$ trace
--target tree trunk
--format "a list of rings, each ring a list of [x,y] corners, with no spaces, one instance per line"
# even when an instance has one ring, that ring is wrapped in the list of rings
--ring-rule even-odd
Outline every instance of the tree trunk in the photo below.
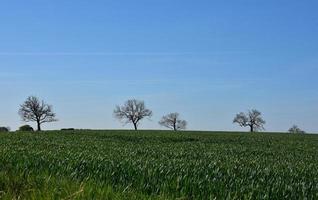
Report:
[[[250,127],[250,132],[252,132],[253,134],[254,130],[254,126],[252,124]]]
[[[177,131],[176,127],[176,123],[174,123],[173,126],[174,131]]]
[[[37,131],[41,131],[41,126],[40,122],[37,122]]]
[[[137,132],[137,124],[136,123],[132,123],[134,124],[134,128]]]

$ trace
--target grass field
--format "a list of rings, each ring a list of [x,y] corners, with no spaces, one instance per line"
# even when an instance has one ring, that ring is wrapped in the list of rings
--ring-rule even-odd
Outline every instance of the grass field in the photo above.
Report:
[[[37,133],[14,133],[0,134],[0,199],[306,199],[318,199],[318,136],[312,135],[268,134],[228,133],[181,132],[177,133],[166,131],[73,131],[57,131]]]

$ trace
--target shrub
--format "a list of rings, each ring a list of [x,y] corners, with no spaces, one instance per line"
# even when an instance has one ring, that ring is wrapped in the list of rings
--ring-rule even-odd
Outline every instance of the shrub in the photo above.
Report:
[[[10,130],[10,128],[8,127],[0,127],[0,132],[9,132]]]
[[[20,131],[31,132],[35,130],[29,125],[24,125],[20,127],[19,130]]]

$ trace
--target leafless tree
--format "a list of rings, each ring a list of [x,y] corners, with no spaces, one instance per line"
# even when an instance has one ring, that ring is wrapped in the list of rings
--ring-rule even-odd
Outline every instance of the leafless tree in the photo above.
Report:
[[[117,119],[121,120],[124,124],[132,123],[134,125],[134,129],[137,130],[138,128],[138,126],[141,120],[146,117],[150,118],[152,115],[153,114],[152,111],[146,108],[144,101],[141,101],[134,99],[124,102],[126,103],[122,106],[116,106],[115,110],[114,111],[114,115]]]
[[[41,124],[51,122],[57,121],[56,117],[55,119],[56,114],[52,111],[52,106],[45,103],[43,100],[41,102],[37,97],[33,96],[31,96],[27,98],[27,99],[21,106],[20,104],[19,114],[21,117],[23,121],[28,122],[32,122],[32,121],[37,123],[37,127],[38,131],[41,131]]]
[[[289,133],[298,134],[305,134],[306,132],[301,129],[296,125],[293,125],[288,131]]]
[[[179,113],[170,113],[170,114],[163,116],[161,120],[159,122],[160,125],[166,127],[175,131],[182,130],[186,129],[187,123],[187,121],[183,120],[180,119],[180,117]]]
[[[267,123],[262,119],[261,114],[262,113],[257,110],[253,109],[253,110],[248,111],[248,113],[244,113],[242,112],[236,115],[236,116],[233,121],[233,123],[237,123],[242,127],[250,127],[250,132],[252,132],[265,129],[264,128],[264,124]]]

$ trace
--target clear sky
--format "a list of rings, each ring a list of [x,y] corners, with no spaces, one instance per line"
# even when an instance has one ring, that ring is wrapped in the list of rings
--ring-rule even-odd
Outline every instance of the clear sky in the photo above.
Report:
[[[189,129],[206,130],[244,130],[231,123],[235,114],[253,108],[260,110],[267,122],[265,127],[267,131],[287,131],[294,123],[309,132],[318,132],[318,11],[318,0],[312,0],[169,0],[49,0],[0,0],[0,86],[1,90],[0,111],[0,126],[10,126],[13,130],[24,124],[17,114],[19,106],[29,95],[36,95],[53,105],[59,121],[44,126],[45,129],[55,129],[67,127],[109,129],[124,127],[112,117],[112,112],[115,106],[131,98],[145,100],[146,104],[154,113],[152,120],[145,120],[140,128],[146,129],[159,128],[158,121],[164,114],[178,111],[189,123]]]

